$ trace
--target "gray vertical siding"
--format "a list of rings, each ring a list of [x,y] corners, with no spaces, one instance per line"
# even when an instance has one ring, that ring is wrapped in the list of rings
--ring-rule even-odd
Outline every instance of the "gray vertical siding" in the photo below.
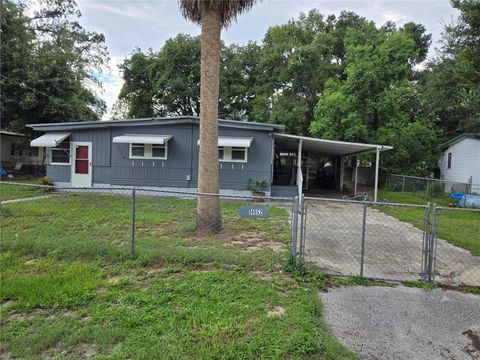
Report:
[[[127,185],[190,188],[196,188],[198,183],[198,124],[169,124],[167,125],[141,126],[128,126],[102,129],[76,130],[72,131],[72,141],[83,141],[92,143],[93,183],[98,184]],[[268,131],[220,127],[219,136],[242,137],[250,137],[254,139],[251,146],[248,150],[248,163],[223,162],[219,163],[220,171],[220,183],[222,189],[246,190],[250,178],[253,182],[266,180],[270,188],[272,149],[272,137]],[[129,145],[112,143],[113,137],[125,134],[148,134],[169,135],[173,136],[168,143],[168,160],[138,159],[129,159]],[[57,182],[70,181],[70,166],[60,165],[48,165],[47,170],[47,175]],[[188,175],[192,180],[186,180]]]

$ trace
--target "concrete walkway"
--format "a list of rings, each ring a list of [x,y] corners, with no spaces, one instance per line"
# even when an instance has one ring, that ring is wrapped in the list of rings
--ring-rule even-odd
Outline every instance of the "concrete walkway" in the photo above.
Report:
[[[480,296],[452,291],[439,290],[427,291],[421,289],[399,286],[397,287],[355,287],[335,288],[326,293],[319,293],[323,303],[325,321],[337,338],[359,355],[360,359],[392,359],[396,360],[411,359],[427,360],[432,359],[480,359]]]
[[[27,201],[32,201],[36,200],[45,199],[54,196],[53,194],[49,194],[51,195],[46,195],[31,197],[21,198],[17,199],[13,199],[9,200],[1,201],[0,202],[1,205],[6,204],[22,202]]]

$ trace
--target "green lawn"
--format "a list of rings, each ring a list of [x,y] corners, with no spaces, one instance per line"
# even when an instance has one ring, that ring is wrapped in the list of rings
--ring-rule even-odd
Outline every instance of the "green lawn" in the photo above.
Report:
[[[440,211],[438,219],[438,237],[452,244],[468,250],[474,255],[480,255],[480,212],[476,211],[463,211],[452,209],[445,209]],[[423,230],[424,224],[424,209],[420,208],[387,208],[389,209],[379,208],[381,210],[403,221],[408,222]],[[426,201],[408,193],[402,193],[381,191],[379,194],[379,199],[391,202],[396,202],[420,205],[425,205]],[[447,207],[450,200],[446,197],[434,202],[441,206]]]
[[[51,190],[44,188],[31,186],[21,185],[15,185],[0,183],[0,201],[2,201],[20,198],[24,198],[43,195],[47,194]]]
[[[214,236],[195,233],[195,202],[191,200],[138,197],[137,205],[136,260],[129,260],[130,216],[130,197],[106,195],[76,195],[70,194],[36,201],[2,205],[2,218],[0,310],[0,356],[16,358],[53,357],[63,359],[90,357],[105,359],[209,359],[214,358],[237,359],[261,358],[296,359],[349,359],[355,356],[339,343],[324,328],[316,286],[301,281],[285,272],[289,231],[287,210],[271,208],[271,219],[247,220],[238,218],[239,203],[222,203],[225,232]]]
[[[429,203],[434,204],[434,203],[440,206],[450,206],[456,204],[457,200],[453,199],[449,194],[445,193],[440,196],[436,197],[429,197],[427,200],[424,193],[400,192],[396,192],[383,190],[379,190],[378,195],[378,201],[385,201],[397,203],[412,204],[421,205],[425,205]]]

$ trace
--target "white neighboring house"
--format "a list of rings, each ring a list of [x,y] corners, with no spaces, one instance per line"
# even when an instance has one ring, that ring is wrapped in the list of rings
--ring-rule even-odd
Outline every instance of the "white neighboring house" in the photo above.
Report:
[[[458,186],[454,183],[472,183],[471,192],[476,193],[480,193],[480,134],[463,134],[441,145],[445,149],[439,163],[441,179],[446,181],[446,192],[464,191],[463,186]]]

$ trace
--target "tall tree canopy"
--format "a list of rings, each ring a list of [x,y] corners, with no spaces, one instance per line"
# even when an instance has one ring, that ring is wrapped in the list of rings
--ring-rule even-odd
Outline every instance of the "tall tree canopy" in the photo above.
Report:
[[[2,7],[0,56],[2,60],[0,66],[0,83],[2,94],[0,98],[0,114],[2,121],[2,127],[21,132],[25,131],[25,124],[32,123],[91,120],[99,119],[105,110],[105,103],[96,93],[95,89],[99,88],[99,82],[94,75],[106,65],[108,58],[103,35],[84,29],[77,20],[81,15],[74,0],[43,0],[38,2],[38,10],[27,12],[27,5],[9,0],[3,0]]]
[[[450,138],[465,132],[480,132],[480,2],[475,0],[452,0],[452,5],[461,12],[457,21],[446,26],[443,36],[442,47],[436,59],[429,64],[429,68],[424,72],[422,80],[425,93],[431,107],[431,112],[439,127],[444,131],[443,138]]]
[[[325,90],[315,109],[315,120],[310,127],[311,134],[322,138],[364,142],[383,143],[395,146],[395,150],[384,156],[383,169],[393,172],[423,174],[436,165],[436,152],[435,147],[436,135],[433,124],[423,111],[424,103],[414,82],[415,77],[414,66],[425,58],[431,36],[425,34],[423,26],[410,23],[398,30],[391,22],[378,29],[373,23],[369,23],[356,30],[347,32],[345,39],[344,79],[332,78],[326,82]],[[415,148],[422,151],[411,151]]]
[[[194,37],[184,34],[180,34],[175,37],[167,40],[161,50],[157,52],[150,50],[144,53],[137,48],[120,66],[124,81],[119,97],[119,103],[125,104],[127,112],[124,116],[131,118],[161,116],[190,115],[200,116],[200,37]],[[256,66],[261,49],[258,45],[252,42],[244,46],[233,44],[229,46],[222,44],[220,56],[220,83],[219,116],[225,118],[241,120],[247,119],[251,116],[255,91],[255,85],[257,74]]]

